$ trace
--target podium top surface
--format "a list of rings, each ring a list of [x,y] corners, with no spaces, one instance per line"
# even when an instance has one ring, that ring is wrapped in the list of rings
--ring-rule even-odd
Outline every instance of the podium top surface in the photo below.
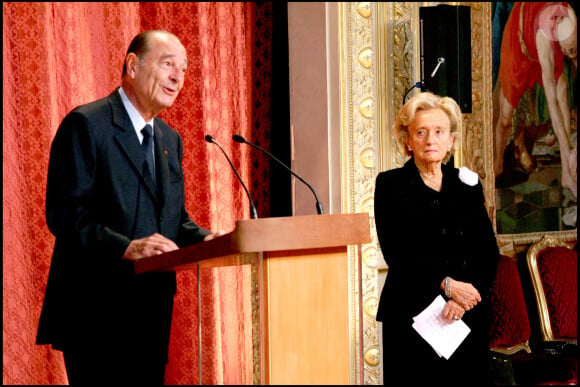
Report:
[[[275,217],[258,219],[238,220],[233,231],[209,241],[187,246],[178,250],[156,256],[145,258],[135,262],[135,269],[136,273],[164,270],[178,270],[190,267],[194,264],[202,261],[234,254],[260,252],[325,248],[360,244],[370,242],[370,228],[368,212],[357,214],[343,214],[313,215],[286,217]]]

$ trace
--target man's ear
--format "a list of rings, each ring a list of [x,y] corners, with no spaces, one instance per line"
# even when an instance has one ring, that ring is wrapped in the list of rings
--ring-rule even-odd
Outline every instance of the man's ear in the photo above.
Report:
[[[126,58],[126,62],[127,74],[132,77],[135,77],[137,69],[139,65],[139,59],[135,53],[129,53]]]

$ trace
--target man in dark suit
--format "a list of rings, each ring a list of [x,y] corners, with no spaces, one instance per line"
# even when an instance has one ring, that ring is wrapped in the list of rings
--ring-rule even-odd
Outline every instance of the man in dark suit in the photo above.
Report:
[[[47,224],[56,239],[46,292],[38,328],[37,344],[52,344],[54,349],[62,350],[70,384],[106,383],[135,384],[163,384],[167,360],[174,295],[176,291],[175,272],[134,274],[133,264],[135,260],[171,251],[186,245],[211,239],[224,232],[213,233],[200,227],[190,219],[185,207],[182,161],[183,144],[179,134],[156,116],[164,109],[172,106],[183,85],[188,62],[185,48],[176,36],[166,31],[145,31],[136,36],[131,43],[124,61],[121,87],[105,98],[76,108],[64,118],[52,143],[48,174],[46,210]],[[140,132],[147,125],[153,129],[149,135]],[[142,148],[152,137],[153,146],[146,149]]]

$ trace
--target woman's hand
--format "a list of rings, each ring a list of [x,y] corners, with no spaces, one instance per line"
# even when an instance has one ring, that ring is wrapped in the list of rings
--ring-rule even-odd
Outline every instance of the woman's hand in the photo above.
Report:
[[[465,309],[461,307],[458,303],[451,299],[447,301],[447,302],[442,312],[442,317],[449,322],[456,320],[458,320],[462,318],[466,311]]]
[[[450,277],[450,291],[451,299],[461,306],[465,311],[469,311],[478,304],[481,300],[481,296],[478,290],[470,283],[455,280]]]

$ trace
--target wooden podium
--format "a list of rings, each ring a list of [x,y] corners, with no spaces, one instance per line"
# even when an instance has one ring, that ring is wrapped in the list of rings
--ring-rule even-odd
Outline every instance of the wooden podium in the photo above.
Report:
[[[205,267],[217,267],[250,264],[252,276],[252,321],[247,323],[252,325],[252,384],[351,384],[352,335],[349,324],[351,288],[348,246],[357,246],[360,260],[360,245],[371,241],[368,213],[357,214],[316,215],[239,220],[232,232],[208,241],[165,254],[140,260],[135,263],[136,272],[195,270]],[[354,268],[360,272],[360,263]]]

